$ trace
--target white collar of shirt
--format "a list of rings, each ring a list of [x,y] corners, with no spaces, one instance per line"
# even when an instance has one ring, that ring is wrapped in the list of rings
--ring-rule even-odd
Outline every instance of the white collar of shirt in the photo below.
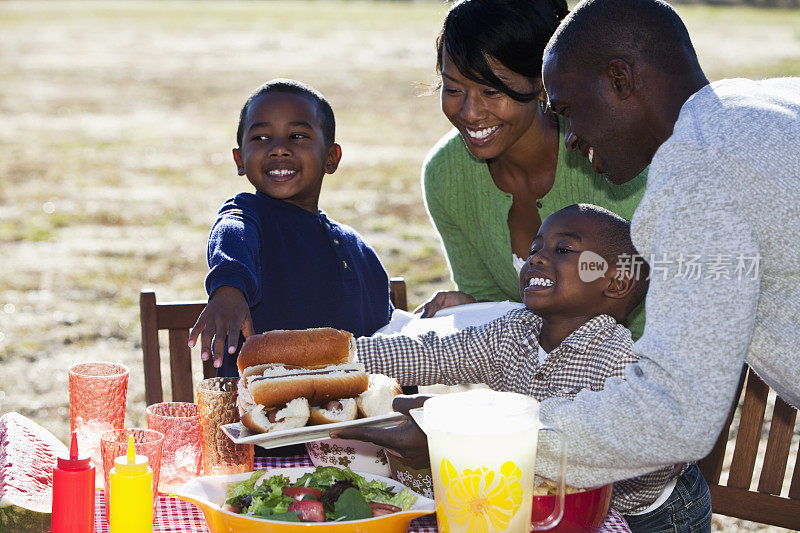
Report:
[[[549,354],[539,345],[538,348],[538,358],[539,366],[543,366]]]

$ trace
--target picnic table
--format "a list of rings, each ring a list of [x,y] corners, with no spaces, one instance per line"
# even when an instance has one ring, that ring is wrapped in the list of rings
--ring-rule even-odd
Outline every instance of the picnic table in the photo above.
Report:
[[[171,496],[160,495],[158,500],[153,528],[153,533],[176,533],[181,532],[210,533],[202,512],[194,505]],[[255,457],[254,469],[262,469],[292,467],[313,467],[312,462],[307,455],[284,457]],[[105,512],[103,491],[95,491],[95,533],[110,533],[109,526]],[[412,520],[407,533],[437,533],[437,525],[434,514]],[[629,533],[629,529],[621,515],[612,509],[600,531],[611,533]]]

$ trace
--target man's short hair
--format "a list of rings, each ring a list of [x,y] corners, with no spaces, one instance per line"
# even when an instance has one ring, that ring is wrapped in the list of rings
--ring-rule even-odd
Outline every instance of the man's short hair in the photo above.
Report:
[[[638,59],[664,72],[678,74],[700,68],[688,31],[676,11],[667,3],[661,0],[584,0],[577,4],[556,31],[545,49],[545,56],[551,54],[561,69],[571,72],[603,67],[612,59],[618,58],[627,60]]]
[[[244,125],[250,105],[254,100],[267,93],[276,92],[295,94],[309,98],[315,105],[322,118],[321,124],[323,134],[326,144],[331,145],[335,142],[335,118],[331,105],[321,93],[312,87],[296,80],[281,78],[277,78],[264,83],[251,93],[241,109],[237,131],[237,145],[241,148],[244,131]]]

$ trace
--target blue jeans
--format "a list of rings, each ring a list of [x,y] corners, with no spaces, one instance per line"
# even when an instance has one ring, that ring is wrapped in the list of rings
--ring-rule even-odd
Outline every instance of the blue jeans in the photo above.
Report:
[[[650,512],[640,515],[628,515],[624,517],[633,533],[683,533],[710,532],[710,528],[712,516],[710,493],[705,480],[696,464],[688,468],[677,480],[675,487],[667,500],[658,508]]]

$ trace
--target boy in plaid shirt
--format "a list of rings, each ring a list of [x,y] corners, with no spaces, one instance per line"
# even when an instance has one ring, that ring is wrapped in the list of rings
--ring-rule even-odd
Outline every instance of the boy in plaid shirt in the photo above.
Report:
[[[565,208],[546,218],[532,244],[531,254],[520,272],[520,289],[525,309],[518,309],[479,327],[471,327],[440,338],[434,331],[413,338],[401,335],[362,337],[356,340],[359,358],[369,372],[393,376],[403,384],[441,384],[485,383],[495,390],[523,393],[541,400],[555,396],[572,399],[583,388],[601,390],[607,378],[622,379],[626,365],[636,362],[630,331],[618,323],[645,297],[647,289],[647,266],[638,255],[630,239],[629,222],[608,210],[593,205],[581,204]],[[673,512],[669,505],[673,496],[683,498],[688,494],[694,505],[705,505],[711,514],[708,489],[696,465],[662,469],[636,478],[615,483],[612,505],[623,514],[647,519],[651,514],[658,523],[662,514]],[[337,437],[371,440],[391,447],[388,430],[353,428],[336,432]]]

